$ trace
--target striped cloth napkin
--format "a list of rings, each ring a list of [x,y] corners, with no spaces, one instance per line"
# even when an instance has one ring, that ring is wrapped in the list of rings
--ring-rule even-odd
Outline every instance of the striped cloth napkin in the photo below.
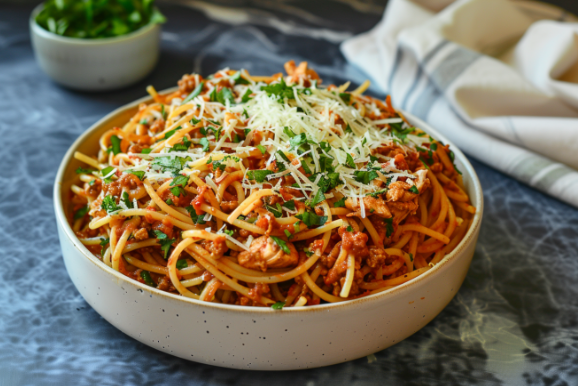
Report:
[[[499,0],[420,0],[390,0],[382,21],[369,32],[346,40],[341,47],[347,60],[365,71],[382,91],[391,94],[394,105],[423,119],[445,135],[466,153],[495,168],[525,183],[578,208],[578,24],[573,16],[543,4],[537,7],[535,2]]]

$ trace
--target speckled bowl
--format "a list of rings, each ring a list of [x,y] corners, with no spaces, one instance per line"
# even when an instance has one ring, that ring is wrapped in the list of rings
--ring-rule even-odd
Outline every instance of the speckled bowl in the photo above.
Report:
[[[186,359],[202,363],[231,368],[261,370],[284,370],[320,367],[356,359],[384,349],[403,340],[422,328],[444,309],[459,290],[468,270],[474,251],[479,232],[483,209],[481,186],[473,168],[462,153],[452,144],[458,166],[463,172],[467,190],[478,211],[468,232],[457,248],[432,269],[415,279],[390,290],[349,302],[280,310],[235,306],[203,302],[163,292],[132,280],[113,270],[98,260],[80,243],[67,222],[63,200],[76,176],[74,170],[82,164],[73,158],[73,153],[78,150],[88,154],[97,153],[99,135],[111,127],[123,125],[136,111],[139,103],[148,102],[150,98],[144,98],[117,110],[103,118],[76,140],[63,159],[54,184],[54,201],[59,235],[65,264],[71,279],[85,300],[104,318],[126,334],[156,349]],[[410,121],[446,143],[452,143],[416,117],[406,114]]]

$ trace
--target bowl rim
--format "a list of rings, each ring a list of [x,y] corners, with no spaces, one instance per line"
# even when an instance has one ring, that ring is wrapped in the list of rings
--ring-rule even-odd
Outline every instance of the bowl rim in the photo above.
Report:
[[[47,39],[70,45],[85,46],[89,46],[110,45],[119,43],[123,43],[129,40],[135,39],[155,29],[156,28],[161,28],[159,23],[149,23],[143,26],[138,29],[127,34],[114,37],[101,38],[95,39],[86,39],[61,36],[47,30],[40,26],[36,21],[36,17],[41,11],[44,5],[44,1],[34,8],[30,16],[29,21],[30,28],[33,33]]]
[[[53,194],[56,220],[75,249],[91,262],[104,272],[110,274],[136,289],[167,298],[167,300],[180,301],[195,306],[200,306],[223,311],[231,311],[250,314],[271,315],[280,315],[279,310],[274,310],[269,307],[254,307],[207,302],[159,290],[134,280],[114,270],[95,257],[80,241],[76,236],[66,218],[62,196],[62,184],[67,166],[73,159],[74,152],[93,133],[103,129],[103,125],[117,115],[138,107],[138,104],[152,102],[152,97],[146,96],[122,106],[109,113],[84,131],[73,143],[65,154],[62,160],[55,178]],[[472,181],[472,191],[478,199],[475,203],[476,211],[469,229],[454,250],[448,254],[438,263],[425,273],[400,285],[378,293],[347,301],[323,304],[305,307],[293,307],[283,308],[282,312],[324,312],[343,307],[358,305],[369,302],[378,302],[409,290],[435,275],[452,261],[461,257],[461,252],[471,243],[477,241],[474,236],[481,224],[484,203],[481,184],[474,168],[462,152],[453,143],[422,120],[407,112],[400,110],[403,115],[423,130],[450,145],[456,157],[460,162],[465,173]],[[175,91],[178,87],[173,87],[159,92],[160,95]],[[62,242],[62,235],[58,234]]]

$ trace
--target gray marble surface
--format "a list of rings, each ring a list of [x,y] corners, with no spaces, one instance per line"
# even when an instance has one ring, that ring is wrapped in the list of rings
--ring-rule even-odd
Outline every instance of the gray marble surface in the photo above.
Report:
[[[209,74],[224,66],[243,67],[256,74],[278,73],[286,59],[308,60],[326,82],[362,81],[364,76],[346,64],[337,47],[344,37],[371,28],[379,19],[383,6],[369,1],[346,1],[324,2],[286,1],[283,6],[264,1],[221,2],[219,6],[234,5],[226,17],[217,9],[198,2],[195,9],[163,3],[162,8],[171,22],[164,27],[161,63],[149,77],[135,86],[113,93],[87,94],[64,89],[51,82],[39,69],[33,57],[26,25],[31,5],[0,5],[0,187],[0,385],[159,385],[163,384],[228,385],[371,385],[375,384],[440,385],[578,385],[578,210],[547,197],[473,160],[474,166],[482,182],[486,203],[483,226],[473,262],[463,287],[446,309],[425,328],[397,345],[376,354],[377,361],[369,364],[367,358],[320,369],[295,372],[263,373],[223,369],[185,361],[151,349],[116,330],[86,304],[66,274],[57,237],[52,202],[52,188],[55,172],[66,150],[79,134],[112,109],[145,95],[145,85],[154,84],[158,90],[174,85],[183,73],[193,71]],[[231,24],[241,14],[246,24]]]

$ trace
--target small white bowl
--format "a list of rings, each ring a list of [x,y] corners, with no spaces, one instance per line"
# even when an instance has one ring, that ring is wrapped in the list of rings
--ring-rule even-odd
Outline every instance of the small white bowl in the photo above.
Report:
[[[36,58],[42,70],[56,82],[70,88],[88,91],[101,91],[117,89],[132,84],[143,78],[151,72],[158,61],[159,53],[161,28],[159,24],[149,24],[129,34],[117,37],[100,39],[85,39],[65,37],[49,32],[36,23],[35,18],[42,9],[42,3],[32,13],[29,23],[32,42]]]
[[[473,168],[464,155],[449,141],[422,121],[404,112],[409,121],[445,143],[449,143],[454,151],[456,164],[463,173],[465,187],[477,212],[467,233],[456,249],[426,273],[406,283],[386,291],[347,302],[286,309],[276,311],[269,308],[236,306],[204,302],[161,291],[133,280],[108,267],[98,259],[78,240],[67,221],[66,214],[70,208],[63,202],[69,195],[71,184],[77,180],[74,170],[83,164],[72,156],[76,150],[90,155],[98,152],[100,136],[112,127],[121,126],[135,114],[140,103],[148,103],[152,98],[146,97],[114,111],[96,123],[75,141],[63,159],[56,177],[54,188],[54,202],[59,236],[66,268],[75,286],[87,302],[104,318],[126,334],[143,343],[166,353],[197,362],[223,367],[258,370],[292,370],[325,366],[360,358],[394,345],[418,331],[438,315],[457,293],[466,275],[475,250],[483,212],[483,197],[480,183]]]

